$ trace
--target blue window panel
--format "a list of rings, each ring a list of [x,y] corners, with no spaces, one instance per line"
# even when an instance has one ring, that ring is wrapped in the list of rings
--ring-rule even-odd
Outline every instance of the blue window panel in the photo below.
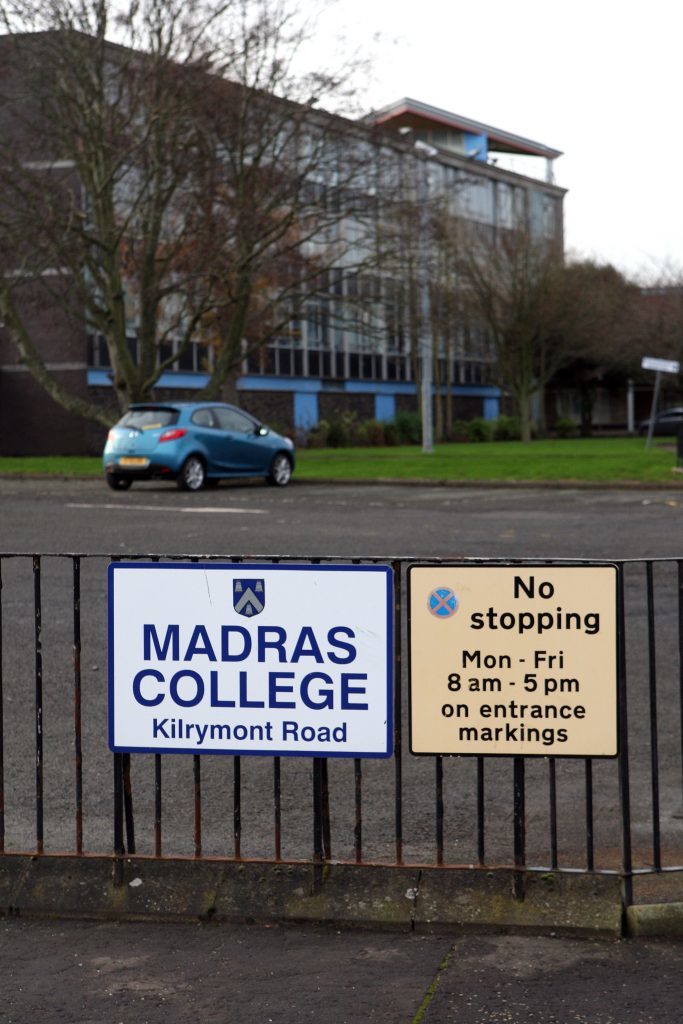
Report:
[[[294,392],[303,392],[316,393],[321,390],[321,382],[317,379],[269,377],[253,374],[239,377],[237,384],[239,391],[255,390],[259,391]]]
[[[483,404],[483,415],[485,420],[493,420],[499,417],[500,411],[500,400],[499,395],[495,397],[484,397]]]
[[[478,161],[483,162],[487,162],[488,156],[488,135],[484,133],[480,134],[476,134],[464,133],[464,143],[465,155]]]
[[[315,426],[318,422],[318,396],[316,393],[296,392],[294,395],[294,421],[296,429],[308,430]]]
[[[374,405],[375,403],[375,419],[382,422],[390,422],[395,419],[396,411],[396,405],[395,396],[390,394],[375,394]]]

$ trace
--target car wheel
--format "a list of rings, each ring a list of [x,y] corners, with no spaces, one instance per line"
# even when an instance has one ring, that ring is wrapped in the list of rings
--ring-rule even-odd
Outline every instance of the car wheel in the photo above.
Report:
[[[201,458],[196,455],[191,455],[184,462],[177,479],[177,484],[180,489],[191,491],[198,491],[202,489],[206,482],[206,471],[205,466]]]
[[[132,484],[132,480],[131,479],[114,474],[106,474],[106,481],[109,487],[114,490],[125,490],[130,488]]]
[[[290,482],[292,474],[292,464],[290,459],[285,453],[278,453],[273,458],[267,478],[267,482],[271,485],[275,486],[284,487]]]

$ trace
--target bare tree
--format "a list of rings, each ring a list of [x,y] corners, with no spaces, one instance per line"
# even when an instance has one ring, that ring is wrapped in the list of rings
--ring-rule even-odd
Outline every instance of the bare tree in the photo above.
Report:
[[[325,285],[327,269],[340,264],[357,273],[370,258],[364,235],[374,227],[365,184],[374,153],[360,127],[321,108],[348,100],[355,66],[348,64],[337,73],[296,74],[295,61],[306,40],[306,27],[285,0],[5,0],[0,54],[7,70],[0,99],[0,127],[7,142],[0,158],[0,315],[26,366],[58,402],[79,414],[110,423],[113,413],[68,392],[49,369],[25,313],[38,298],[54,303],[79,329],[105,340],[118,407],[149,397],[161,374],[198,344],[209,379],[203,394],[213,397],[231,386],[243,358],[278,334]],[[357,226],[352,238],[340,226],[351,221]]]
[[[394,156],[393,164],[399,175],[392,185],[381,190],[384,205],[379,246],[382,270],[393,287],[390,305],[394,321],[402,325],[404,350],[409,358],[412,377],[419,393],[422,376],[422,354],[420,342],[425,331],[430,335],[433,364],[434,398],[434,430],[436,441],[450,436],[453,423],[453,369],[456,356],[461,355],[463,328],[465,323],[458,267],[458,234],[453,228],[453,211],[457,206],[461,192],[472,184],[472,175],[461,173],[456,184],[445,189],[434,186],[425,159],[417,155],[410,144],[404,144]],[[389,204],[385,199],[389,194],[393,197]]]
[[[512,395],[520,421],[522,440],[530,441],[532,422],[532,399],[540,393],[566,357],[561,328],[566,297],[562,281],[562,253],[555,239],[533,234],[527,226],[495,231],[487,227],[461,223],[457,227],[459,238],[458,268],[465,290],[468,315],[486,330],[493,346],[499,383]]]

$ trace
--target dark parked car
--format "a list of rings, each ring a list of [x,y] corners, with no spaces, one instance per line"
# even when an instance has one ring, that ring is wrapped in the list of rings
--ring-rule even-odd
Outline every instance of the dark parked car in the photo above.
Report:
[[[180,489],[197,491],[224,478],[263,477],[271,484],[284,487],[290,481],[295,462],[294,444],[291,440],[276,433],[242,410],[227,404],[212,402],[163,402],[132,405],[119,422],[110,430],[103,455],[103,461],[107,483],[114,489],[127,489],[135,481],[156,477],[176,480]]]
[[[676,435],[680,426],[683,425],[683,407],[675,407],[658,413],[655,417],[653,434],[659,436],[672,436]],[[639,422],[639,433],[642,437],[648,434],[650,422],[650,418]]]

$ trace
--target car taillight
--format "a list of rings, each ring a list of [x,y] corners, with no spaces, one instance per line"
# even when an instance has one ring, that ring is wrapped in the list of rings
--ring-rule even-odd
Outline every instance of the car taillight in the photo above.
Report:
[[[175,428],[165,431],[159,438],[159,442],[165,442],[179,439],[186,435],[187,431],[186,429],[179,428]]]

